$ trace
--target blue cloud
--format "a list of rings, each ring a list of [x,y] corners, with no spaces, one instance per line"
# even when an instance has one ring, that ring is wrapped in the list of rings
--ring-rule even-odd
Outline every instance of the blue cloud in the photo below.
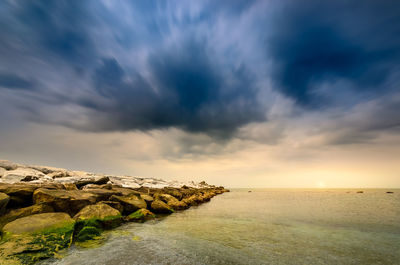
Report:
[[[383,84],[397,66],[400,60],[398,45],[400,41],[399,33],[400,18],[399,14],[400,5],[398,1],[368,1],[361,7],[350,1],[337,1],[326,3],[311,0],[303,2],[290,2],[290,6],[285,9],[276,18],[276,27],[267,44],[271,56],[275,62],[275,70],[273,75],[277,88],[303,106],[322,107],[330,102],[325,98],[321,98],[316,91],[323,83],[331,83],[341,79],[348,80],[359,93],[375,91],[382,94]],[[333,95],[338,92],[330,91]]]
[[[0,87],[8,88],[11,89],[15,89],[30,90],[35,88],[35,84],[33,81],[29,80],[26,79],[14,74],[6,73],[0,73]]]

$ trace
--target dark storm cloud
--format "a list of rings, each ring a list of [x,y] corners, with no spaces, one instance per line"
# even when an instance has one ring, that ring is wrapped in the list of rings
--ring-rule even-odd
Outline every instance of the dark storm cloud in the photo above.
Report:
[[[303,106],[320,106],[329,103],[329,98],[338,91],[330,91],[325,97],[321,97],[317,90],[323,83],[332,83],[338,80],[344,80],[349,81],[358,93],[373,92],[382,93],[383,84],[400,62],[400,1],[365,1],[361,3],[356,1],[310,1],[289,1],[285,7],[279,12],[275,21],[276,25],[267,43],[270,54],[275,62],[274,78],[277,88]]]
[[[19,89],[28,90],[33,89],[35,85],[33,81],[29,80],[26,79],[14,74],[6,73],[1,73],[0,71],[0,87],[12,89]]]
[[[126,73],[115,58],[103,59],[101,65],[95,72],[93,79],[97,91],[102,95],[112,100],[114,104],[107,111],[115,117],[110,123],[105,124],[103,129],[118,130],[140,129],[144,130],[156,128],[177,127],[194,132],[204,132],[224,137],[232,134],[238,127],[252,121],[264,120],[263,108],[257,104],[255,97],[257,91],[244,65],[224,71],[217,68],[216,62],[212,62],[207,53],[204,45],[194,41],[187,41],[182,45],[154,53],[148,57],[149,70],[153,77],[154,85],[152,86],[138,72]],[[101,106],[94,106],[100,110],[107,109]]]
[[[34,113],[34,122],[57,124],[85,131],[120,131],[177,128],[190,132],[202,133],[228,139],[244,126],[256,122],[268,122],[266,117],[271,108],[280,109],[273,104],[276,98],[292,98],[300,109],[299,113],[306,114],[315,107],[328,113],[331,108],[351,108],[380,94],[389,95],[398,89],[398,85],[391,85],[400,79],[394,75],[399,71],[400,21],[399,1],[364,1],[362,5],[356,1],[207,1],[69,1],[1,1],[0,6],[0,29],[2,33],[0,40],[0,87],[30,90],[40,85],[40,90],[22,95],[9,89],[0,89],[0,100],[8,101],[21,111]],[[380,113],[392,113],[398,106],[394,104],[377,108]],[[392,114],[384,124],[390,125],[395,120]],[[382,126],[380,130],[390,130],[393,126]],[[371,119],[380,119],[378,115],[371,115]],[[364,130],[377,130],[367,126]],[[291,109],[284,113],[293,113]]]
[[[17,1],[14,7],[10,8],[18,22],[29,31],[30,45],[36,45],[49,51],[65,60],[84,62],[93,52],[94,47],[89,38],[86,27],[91,21],[91,15],[88,11],[88,5],[89,1],[63,0],[59,1]]]

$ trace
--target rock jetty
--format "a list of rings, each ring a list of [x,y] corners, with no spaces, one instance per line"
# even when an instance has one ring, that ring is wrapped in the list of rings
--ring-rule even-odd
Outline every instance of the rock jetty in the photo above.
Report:
[[[204,182],[197,183],[193,182],[183,183],[152,178],[147,178],[90,173],[81,171],[72,171],[60,168],[23,165],[0,159],[0,224],[1,234],[0,249],[0,265],[7,264],[33,264],[40,260],[56,256],[60,250],[69,247],[74,243],[91,241],[101,236],[104,230],[115,228],[125,222],[142,222],[189,208],[208,201],[216,195],[229,191],[223,187],[217,187]]]

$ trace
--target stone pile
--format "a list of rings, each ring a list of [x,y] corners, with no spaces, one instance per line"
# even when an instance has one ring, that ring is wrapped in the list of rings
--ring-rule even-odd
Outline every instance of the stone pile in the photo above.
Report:
[[[59,250],[68,247],[74,242],[92,240],[101,235],[103,230],[114,228],[124,222],[134,221],[141,222],[188,208],[209,201],[213,196],[229,191],[221,187],[215,187],[204,182],[198,183],[182,183],[134,177],[95,174],[79,171],[70,171],[58,168],[37,166],[27,166],[0,160],[0,226],[2,238],[0,244],[0,264],[32,264],[42,259],[55,256]]]

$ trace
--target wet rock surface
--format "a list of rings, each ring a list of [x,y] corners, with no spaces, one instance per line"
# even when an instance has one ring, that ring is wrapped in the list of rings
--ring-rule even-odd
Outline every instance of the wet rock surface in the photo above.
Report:
[[[111,229],[118,226],[124,222],[142,222],[156,218],[158,214],[163,215],[188,208],[209,201],[213,196],[229,191],[221,187],[217,187],[204,182],[198,183],[191,182],[185,183],[148,178],[97,174],[80,171],[70,171],[58,168],[39,166],[27,166],[0,159],[0,226],[1,230],[0,253],[0,264],[32,264],[42,259],[56,256],[58,251],[69,246],[74,242],[82,242],[93,240],[99,237],[104,230]]]

